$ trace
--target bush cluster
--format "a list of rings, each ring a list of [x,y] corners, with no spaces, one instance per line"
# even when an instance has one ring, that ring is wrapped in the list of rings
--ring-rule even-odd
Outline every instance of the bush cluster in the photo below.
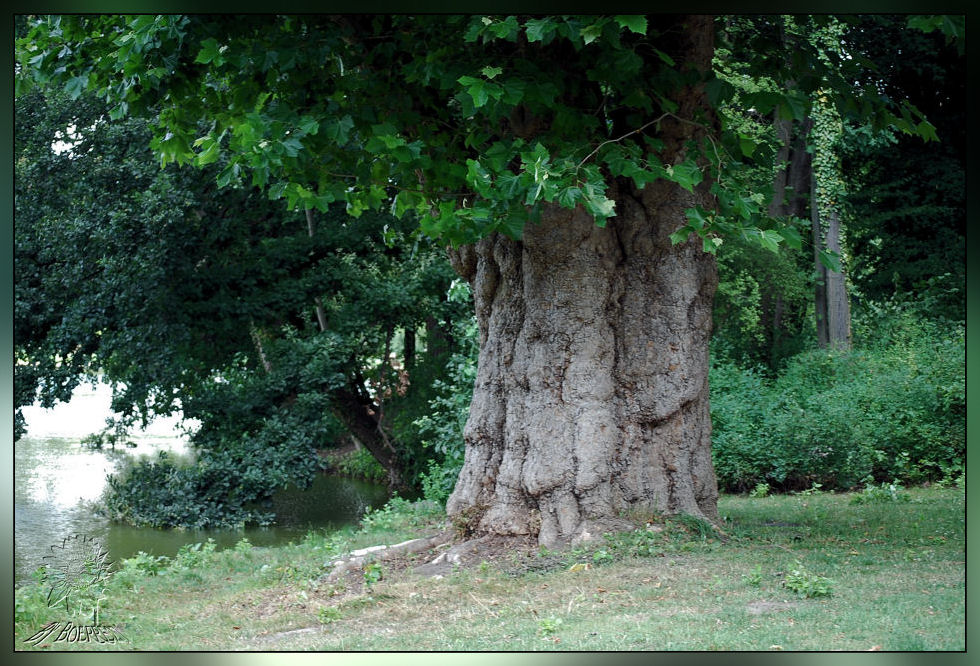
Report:
[[[925,319],[910,308],[882,306],[871,309],[855,321],[856,348],[849,351],[814,350],[793,357],[776,377],[767,377],[761,370],[743,368],[729,362],[715,362],[710,373],[714,461],[720,487],[727,492],[746,492],[767,483],[773,490],[801,490],[818,483],[828,490],[852,489],[870,481],[916,483],[954,480],[962,474],[965,462],[965,332],[962,324]]]

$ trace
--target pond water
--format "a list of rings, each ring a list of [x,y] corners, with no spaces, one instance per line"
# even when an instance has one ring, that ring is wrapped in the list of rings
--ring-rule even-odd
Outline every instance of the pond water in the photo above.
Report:
[[[111,390],[106,386],[82,385],[76,390],[71,401],[48,411],[37,406],[24,409],[28,433],[15,444],[15,504],[14,521],[15,579],[17,586],[29,581],[31,572],[44,563],[43,557],[65,538],[78,534],[97,540],[108,550],[112,561],[133,556],[139,551],[172,557],[182,545],[214,539],[220,548],[231,546],[245,536],[256,546],[271,545],[301,540],[310,529],[333,529],[356,522],[369,508],[382,506],[390,495],[385,487],[338,477],[319,475],[309,491],[287,490],[277,493],[272,500],[278,517],[276,526],[226,530],[184,530],[141,528],[111,522],[94,512],[91,505],[103,494],[106,476],[129,456],[155,456],[160,449],[180,454],[187,451],[187,436],[176,417],[158,419],[131,438],[137,447],[98,451],[81,446],[82,437],[101,430],[110,411]]]

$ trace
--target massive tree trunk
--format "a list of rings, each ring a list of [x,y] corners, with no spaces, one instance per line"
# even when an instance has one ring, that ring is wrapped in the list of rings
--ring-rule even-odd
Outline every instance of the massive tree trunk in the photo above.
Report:
[[[472,284],[480,337],[478,369],[465,437],[465,462],[446,509],[457,527],[468,534],[533,535],[548,546],[599,537],[603,532],[629,525],[623,518],[651,513],[688,514],[717,522],[717,486],[711,459],[708,390],[708,352],[712,303],[717,281],[714,257],[703,251],[700,237],[674,246],[668,236],[686,223],[685,210],[698,205],[713,208],[708,181],[690,192],[669,181],[655,181],[638,192],[629,181],[615,181],[607,194],[616,202],[616,215],[601,229],[585,210],[543,206],[540,223],[527,223],[520,242],[495,234],[451,254],[455,269]],[[694,70],[708,71],[713,53],[713,18],[685,17],[671,34],[673,56]],[[703,139],[704,125],[667,118],[658,127],[664,164],[683,162],[691,142]],[[676,118],[713,123],[701,86],[690,86],[676,93]]]
[[[455,255],[456,269],[473,284],[481,346],[473,401],[465,433],[465,463],[447,508],[456,524],[474,533],[537,534],[541,544],[551,545],[588,538],[625,524],[619,518],[631,512],[686,513],[716,521],[717,488],[710,455],[710,425],[707,372],[712,300],[717,280],[713,257],[703,252],[698,238],[674,247],[668,237],[684,220],[684,209],[703,201],[670,183],[649,184],[637,199],[624,192],[616,198],[618,215],[603,229],[583,210],[546,209],[539,225],[528,224],[521,242],[494,235]]]

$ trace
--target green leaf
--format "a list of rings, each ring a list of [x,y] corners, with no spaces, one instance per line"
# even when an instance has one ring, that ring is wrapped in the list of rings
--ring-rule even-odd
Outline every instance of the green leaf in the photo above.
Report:
[[[506,198],[510,199],[516,196],[522,188],[520,176],[516,175],[509,171],[506,171],[498,177],[499,190]]]
[[[217,183],[219,187],[225,187],[233,181],[238,179],[240,172],[240,166],[236,163],[231,163],[217,176]]]
[[[703,250],[708,253],[715,254],[717,250],[723,243],[723,239],[718,237],[707,237],[703,239]]]
[[[480,71],[489,79],[493,79],[503,71],[502,68],[496,67],[487,66]]]
[[[315,135],[319,129],[319,122],[313,118],[308,116],[303,118],[298,128],[306,135]]]
[[[821,249],[818,254],[818,258],[821,264],[827,269],[838,273],[842,272],[839,253],[824,249]]]
[[[792,227],[785,227],[778,230],[779,234],[789,247],[795,250],[800,250],[802,247],[802,237],[796,228]]]
[[[289,136],[280,143],[285,150],[287,155],[291,157],[294,157],[302,151],[303,147],[302,143],[296,136]]]
[[[488,196],[491,185],[491,176],[481,164],[477,160],[467,159],[467,181],[477,192],[483,196]]]
[[[734,86],[728,82],[718,78],[713,78],[705,83],[704,87],[705,93],[711,106],[717,108],[724,102],[731,98],[735,91]]]
[[[458,80],[461,85],[465,86],[467,92],[473,100],[474,107],[479,108],[487,103],[489,96],[486,86],[486,82],[484,80],[462,75]]]
[[[528,42],[531,43],[538,41],[545,42],[555,30],[554,19],[550,18],[545,18],[541,19],[530,19],[524,24]]]
[[[512,213],[504,218],[499,225],[499,229],[510,238],[514,240],[520,240],[522,236],[525,223],[525,219],[516,213]]]
[[[217,161],[220,156],[220,144],[211,137],[204,137],[204,142],[205,148],[196,156],[194,161],[196,166],[204,166]]]
[[[694,230],[699,230],[703,229],[711,223],[705,215],[705,211],[699,208],[685,210],[685,214],[689,222],[688,226]]]
[[[202,48],[194,62],[204,64],[212,63],[219,66],[225,61],[221,55],[222,49],[215,38],[209,38],[201,42]]]
[[[647,20],[645,16],[639,15],[620,15],[614,17],[618,25],[622,28],[624,27],[635,33],[642,35],[646,35],[647,29]],[[667,64],[673,65],[673,61]]]
[[[667,167],[667,177],[685,189],[689,191],[693,192],[693,187],[699,184],[703,179],[703,174],[695,163],[689,160],[680,164]]]
[[[673,245],[676,245],[685,242],[694,230],[688,226],[684,226],[671,234],[669,237]]]
[[[739,134],[739,147],[743,155],[750,158],[752,157],[758,147],[758,143],[744,134]]]
[[[601,35],[605,22],[606,21],[599,21],[582,29],[580,34],[585,44],[589,44],[597,39]]]
[[[596,225],[600,227],[604,227],[608,218],[615,216],[615,201],[606,198],[603,194],[595,197],[584,200],[584,206],[588,213],[594,217]]]
[[[658,49],[653,49],[662,62],[673,68],[676,64],[674,60],[669,55]]]
[[[779,243],[782,242],[783,238],[777,231],[767,230],[761,232],[759,236],[760,244],[765,248],[773,252],[779,252]]]
[[[83,76],[76,76],[69,79],[65,86],[66,91],[73,100],[78,98],[85,89],[88,82],[88,75]]]
[[[923,119],[916,127],[916,133],[926,141],[939,141],[935,126]]]
[[[348,116],[344,116],[336,120],[331,120],[326,127],[326,133],[328,137],[336,143],[340,145],[346,144],[348,140],[350,131],[354,126],[354,121]]]
[[[558,204],[566,208],[574,208],[581,199],[583,194],[581,188],[570,186],[562,189],[558,196]]]
[[[806,117],[808,110],[808,101],[800,95],[791,93],[784,96],[780,101],[778,105],[778,112],[781,118],[785,120],[796,120],[801,121]]]

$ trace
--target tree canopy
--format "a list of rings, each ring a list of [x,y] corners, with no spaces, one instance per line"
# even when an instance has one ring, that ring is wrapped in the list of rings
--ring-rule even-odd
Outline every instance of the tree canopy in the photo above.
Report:
[[[712,71],[698,72],[671,55],[678,32],[696,30],[677,17],[659,16],[275,16],[42,16],[19,45],[20,87],[34,81],[62,86],[72,97],[90,90],[108,101],[112,119],[153,108],[156,119],[153,146],[163,164],[192,162],[200,166],[227,160],[217,177],[218,185],[254,184],[291,207],[323,209],[342,200],[351,214],[383,207],[398,216],[415,213],[422,232],[455,244],[471,242],[497,230],[518,238],[530,210],[532,217],[541,201],[583,207],[601,224],[616,212],[606,193],[610,178],[626,177],[641,185],[662,178],[690,189],[707,177],[715,181],[718,211],[690,211],[687,230],[707,238],[723,231],[749,233],[765,246],[795,241],[794,233],[762,230],[760,205],[739,186],[737,171],[753,151],[752,138],[727,125],[717,132],[706,108],[686,113],[678,109],[671,92],[685,85],[703,86],[714,109],[730,100],[735,89]],[[781,90],[760,90],[742,96],[743,107],[801,120],[809,113],[814,93],[826,90],[840,115],[934,139],[934,128],[907,99],[880,96],[863,54],[831,51],[799,37],[783,43],[775,17],[744,18],[737,37],[742,73],[794,84]],[[677,163],[663,164],[658,128],[668,123],[700,124],[712,130]],[[824,24],[832,18],[818,15],[807,20]],[[730,33],[719,31],[721,45]]]

